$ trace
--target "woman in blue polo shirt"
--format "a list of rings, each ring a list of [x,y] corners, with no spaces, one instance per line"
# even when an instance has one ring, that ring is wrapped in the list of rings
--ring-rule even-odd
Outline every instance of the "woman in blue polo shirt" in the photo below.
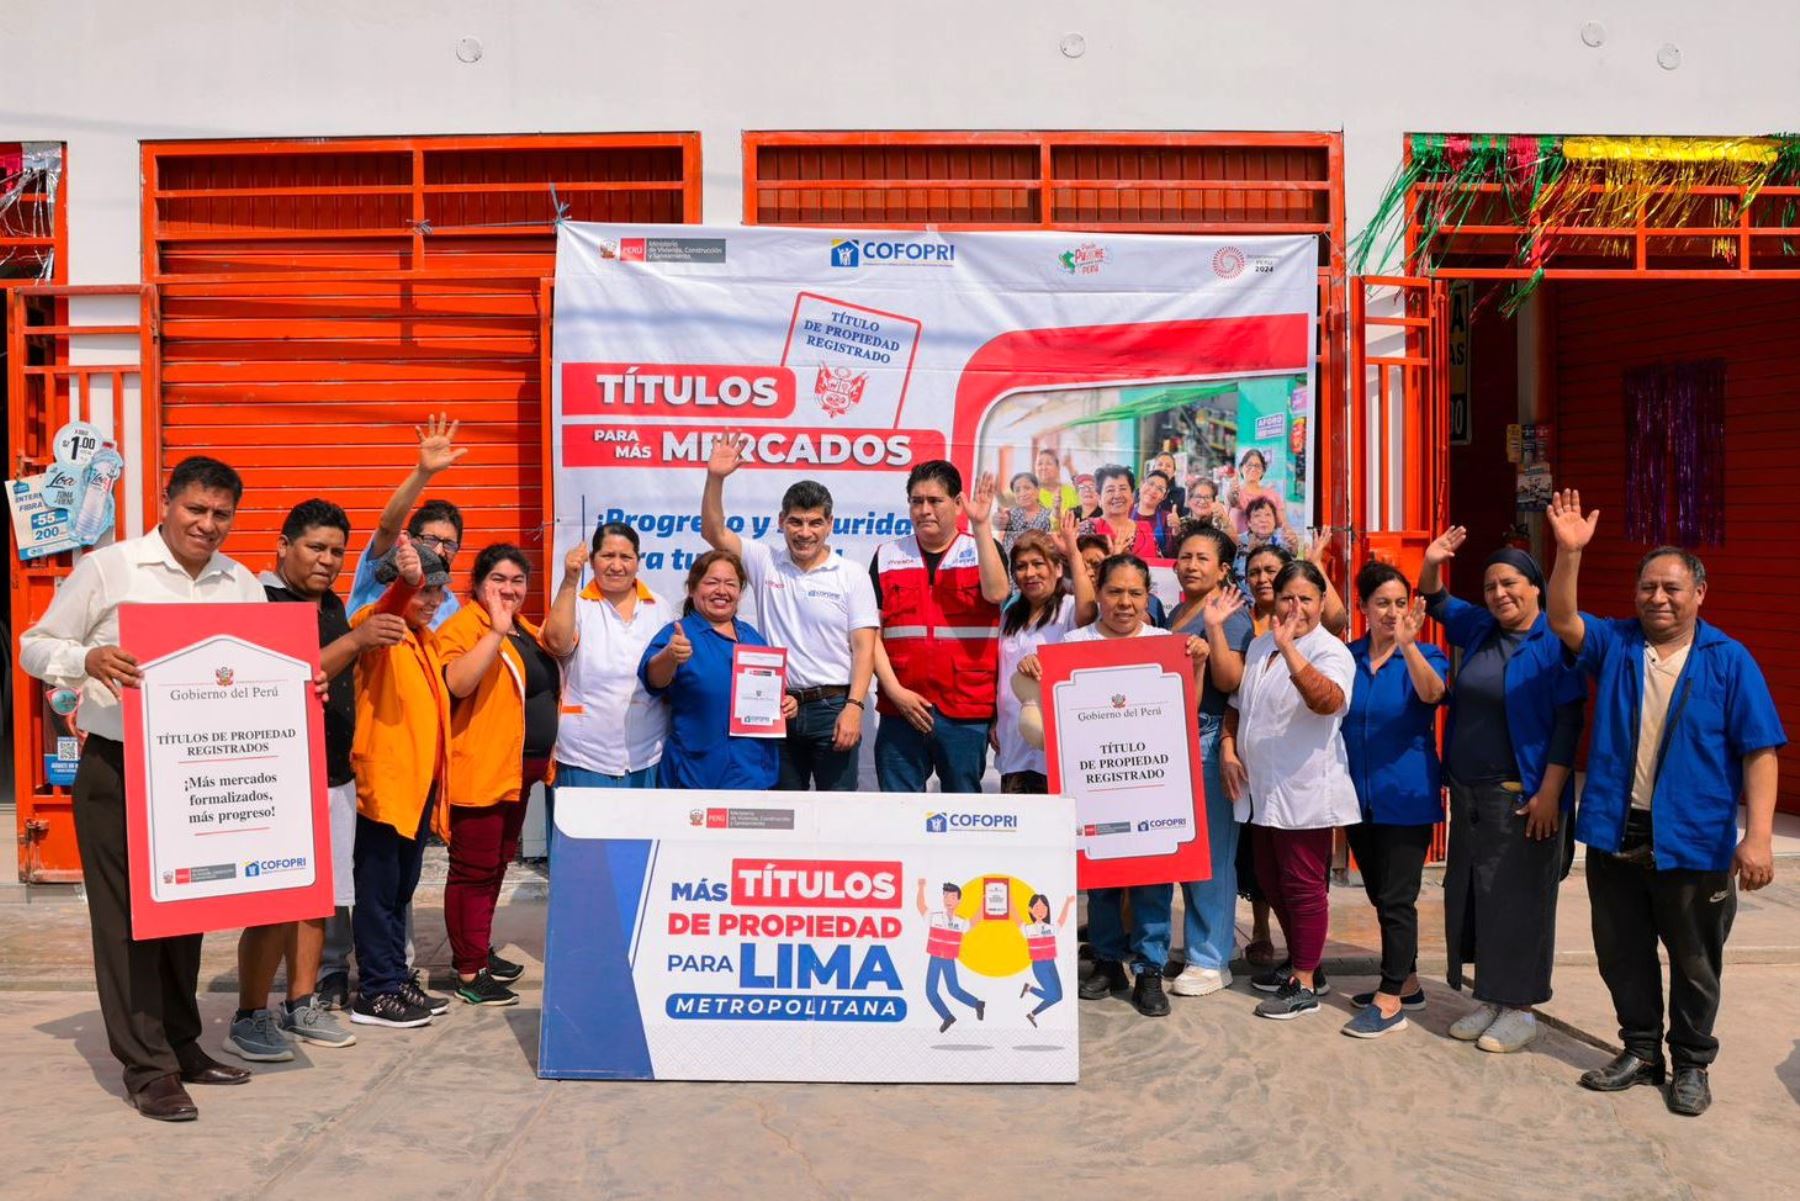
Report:
[[[1440,590],[1441,569],[1468,537],[1465,529],[1455,526],[1427,547],[1419,585],[1431,616],[1443,624],[1450,642],[1464,654],[1455,681],[1443,758],[1450,789],[1449,843],[1444,884],[1449,984],[1460,991],[1465,965],[1479,964],[1472,992],[1479,1006],[1449,1027],[1452,1036],[1498,1054],[1521,1050],[1536,1038],[1538,1027],[1533,1007],[1550,999],[1558,888],[1571,863],[1570,819],[1574,804],[1572,764],[1580,737],[1586,689],[1544,616],[1544,576],[1532,556],[1511,547],[1496,551],[1483,566],[1482,587],[1485,607],[1469,604]]]
[[[1418,920],[1416,902],[1433,829],[1443,813],[1436,731],[1436,708],[1446,695],[1447,659],[1438,647],[1417,641],[1425,620],[1424,601],[1413,596],[1406,578],[1392,566],[1371,561],[1357,576],[1356,588],[1369,633],[1349,646],[1357,667],[1351,702],[1342,730],[1351,776],[1360,804],[1362,821],[1345,829],[1370,901],[1377,911],[1381,933],[1381,982],[1377,990],[1352,997],[1361,1010],[1342,1030],[1353,1037],[1374,1038],[1407,1025],[1404,1009],[1422,1009],[1426,1001],[1417,977]]]
[[[760,632],[736,616],[747,574],[737,554],[715,549],[698,557],[688,573],[683,616],[660,630],[648,643],[638,669],[646,691],[671,705],[670,730],[657,771],[656,784],[661,788],[728,790],[773,789],[779,773],[779,740],[729,735],[734,650],[737,645],[768,646]],[[797,707],[791,694],[783,700],[783,715],[791,720]]]

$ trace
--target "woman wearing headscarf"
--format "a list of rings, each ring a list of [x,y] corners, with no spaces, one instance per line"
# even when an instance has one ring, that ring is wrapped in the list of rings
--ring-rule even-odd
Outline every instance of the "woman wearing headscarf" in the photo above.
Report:
[[[1544,576],[1534,558],[1519,549],[1503,548],[1489,557],[1483,568],[1484,608],[1455,598],[1442,589],[1441,570],[1468,538],[1464,527],[1453,527],[1427,547],[1419,585],[1430,613],[1463,655],[1452,695],[1444,761],[1450,792],[1449,850],[1444,883],[1449,984],[1460,990],[1466,965],[1478,964],[1473,993],[1479,1006],[1450,1027],[1453,1036],[1499,1054],[1529,1046],[1538,1029],[1533,1007],[1550,999],[1558,887],[1571,862],[1570,819],[1574,803],[1572,767],[1583,721],[1584,684],[1567,663],[1543,612]]]

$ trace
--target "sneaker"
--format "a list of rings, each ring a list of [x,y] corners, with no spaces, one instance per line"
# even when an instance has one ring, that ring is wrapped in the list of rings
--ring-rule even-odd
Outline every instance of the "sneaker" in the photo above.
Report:
[[[1427,1008],[1427,999],[1422,988],[1410,994],[1406,994],[1401,997],[1401,1008],[1407,1011],[1418,1011]],[[1351,998],[1352,1004],[1361,1009],[1374,1003],[1375,992],[1371,991],[1353,994]]]
[[[1251,981],[1252,987],[1259,991],[1274,993],[1280,991],[1293,976],[1291,961],[1284,960],[1275,967],[1253,977]],[[1316,998],[1328,995],[1330,991],[1330,984],[1321,966],[1314,971],[1314,987],[1310,990]]]
[[[411,1004],[426,1008],[432,1016],[440,1016],[446,1013],[450,1007],[449,997],[426,992],[420,984],[420,974],[416,970],[412,975],[401,987],[401,993]]]
[[[1501,1014],[1501,1006],[1481,1002],[1476,1008],[1450,1025],[1448,1033],[1454,1038],[1463,1041],[1477,1041]]]
[[[1192,997],[1204,996],[1229,988],[1234,980],[1228,969],[1218,968],[1205,968],[1189,962],[1170,985],[1170,991],[1177,995]]]
[[[345,1009],[349,1007],[350,1000],[349,979],[347,971],[334,971],[321,976],[315,984],[314,997],[319,1006],[328,1011]]]
[[[1116,993],[1123,993],[1131,987],[1123,964],[1109,961],[1098,961],[1094,973],[1081,982],[1077,992],[1080,999],[1100,999]]]
[[[310,1001],[290,1009],[283,1005],[279,1018],[281,1029],[293,1037],[317,1045],[336,1048],[346,1047],[356,1044],[356,1037],[325,1010],[315,995]]]
[[[262,1008],[254,1011],[249,1017],[233,1020],[223,1044],[224,1048],[246,1060],[257,1062],[282,1062],[294,1060],[294,1053],[282,1031],[278,1018],[272,1009]]]
[[[1316,991],[1302,986],[1296,977],[1290,977],[1275,994],[1257,1005],[1254,1011],[1256,1016],[1277,1020],[1288,1020],[1320,1009]]]
[[[518,995],[501,983],[486,969],[477,974],[473,980],[462,983],[455,994],[457,998],[468,1004],[480,1006],[506,1006],[518,1004]]]
[[[424,1006],[414,1003],[401,993],[382,994],[372,997],[359,992],[350,1009],[351,1021],[356,1024],[376,1025],[400,1028],[412,1028],[428,1026],[432,1020],[432,1012]]]
[[[519,979],[525,970],[523,965],[503,958],[491,946],[488,951],[488,973],[493,979],[505,984],[509,984]]]
[[[1139,1013],[1147,1017],[1161,1017],[1170,1014],[1170,1004],[1164,991],[1162,974],[1160,968],[1151,967],[1138,972],[1132,994],[1132,1003]]]
[[[1482,1050],[1495,1053],[1512,1053],[1523,1049],[1531,1044],[1540,1032],[1535,1013],[1527,1009],[1508,1009],[1504,1010],[1496,1020],[1482,1033],[1477,1041],[1477,1046]]]
[[[1391,1017],[1384,1016],[1378,1007],[1371,1003],[1364,1005],[1352,1019],[1341,1028],[1341,1032],[1347,1036],[1364,1039],[1373,1039],[1396,1030],[1403,1029],[1409,1024],[1403,1008]]]

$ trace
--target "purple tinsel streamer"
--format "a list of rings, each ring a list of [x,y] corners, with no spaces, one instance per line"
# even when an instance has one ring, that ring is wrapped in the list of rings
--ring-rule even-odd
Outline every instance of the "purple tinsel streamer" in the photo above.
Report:
[[[1624,375],[1627,422],[1626,538],[1637,543],[1656,543],[1662,541],[1667,509],[1668,425],[1665,369],[1659,365],[1629,368]]]
[[[1712,359],[1675,365],[1668,369],[1668,422],[1674,474],[1675,520],[1675,542],[1684,546],[1724,544],[1724,359]]]

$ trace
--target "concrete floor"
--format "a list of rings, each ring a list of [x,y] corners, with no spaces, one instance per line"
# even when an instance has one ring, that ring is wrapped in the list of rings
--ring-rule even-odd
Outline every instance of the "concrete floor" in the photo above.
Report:
[[[4,907],[0,942],[0,1064],[12,1085],[5,1129],[10,1196],[41,1198],[424,1196],[500,1197],[1063,1198],[1107,1187],[1264,1198],[1767,1198],[1795,1196],[1793,1149],[1800,1137],[1800,882],[1791,879],[1746,901],[1728,969],[1713,1111],[1701,1119],[1675,1119],[1650,1088],[1607,1097],[1577,1089],[1575,1076],[1606,1059],[1613,1018],[1591,961],[1579,878],[1565,886],[1557,998],[1545,1009],[1559,1023],[1525,1054],[1495,1057],[1449,1039],[1444,1030],[1470,1002],[1430,983],[1431,1007],[1407,1029],[1373,1043],[1338,1036],[1374,936],[1358,890],[1334,888],[1333,992],[1323,1013],[1285,1024],[1256,1020],[1246,984],[1207,999],[1177,999],[1170,1019],[1142,1020],[1121,1000],[1083,1003],[1083,1080],[1079,1086],[985,1087],[555,1083],[535,1079],[543,907],[525,888],[502,908],[497,936],[532,965],[519,1008],[453,1012],[420,1032],[357,1028],[359,1045],[344,1050],[302,1049],[292,1064],[263,1065],[248,1087],[195,1090],[203,1118],[180,1128],[148,1123],[127,1107],[85,976],[85,912],[77,902]],[[232,1008],[231,938],[207,939],[206,1045],[216,1050]],[[441,916],[420,908],[422,959],[441,959]],[[1428,889],[1424,930],[1441,924]]]

